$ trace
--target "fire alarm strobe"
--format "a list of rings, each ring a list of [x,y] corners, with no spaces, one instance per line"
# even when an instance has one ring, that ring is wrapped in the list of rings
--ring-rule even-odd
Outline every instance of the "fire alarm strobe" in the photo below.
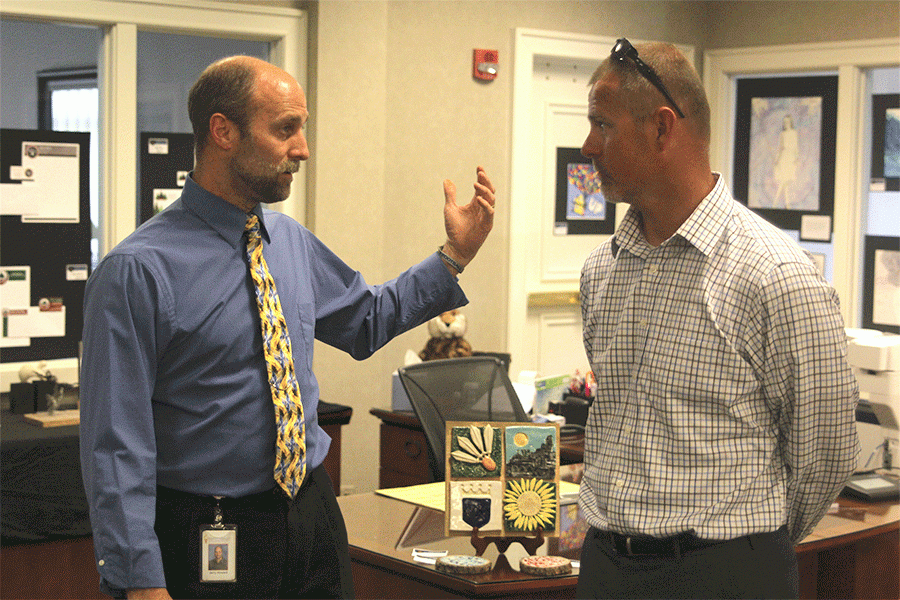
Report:
[[[483,80],[493,80],[496,78],[498,69],[498,50],[475,49],[473,59],[473,77]]]

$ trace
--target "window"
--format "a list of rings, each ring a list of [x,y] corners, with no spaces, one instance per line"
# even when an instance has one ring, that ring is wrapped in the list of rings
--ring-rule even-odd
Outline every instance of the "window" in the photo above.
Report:
[[[96,67],[38,71],[37,76],[38,100],[38,128],[47,130],[87,132],[91,133],[90,164],[91,269],[95,267],[99,261],[101,232],[100,223],[99,179],[99,93]]]
[[[81,131],[96,132],[99,112],[99,92],[97,82],[97,67],[43,71],[37,72],[38,98],[38,110],[39,128],[58,131]]]

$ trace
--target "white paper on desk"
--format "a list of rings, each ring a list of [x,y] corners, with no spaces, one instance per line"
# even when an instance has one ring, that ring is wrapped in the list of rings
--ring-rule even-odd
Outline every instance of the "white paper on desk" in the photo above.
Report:
[[[59,310],[42,310],[38,307],[32,306],[23,308],[17,308],[9,307],[4,309],[3,316],[3,329],[8,337],[63,337],[65,333],[65,305]]]
[[[67,223],[78,223],[80,219],[80,145],[76,143],[50,143],[24,141],[22,145],[22,168],[31,168],[34,177],[32,181],[23,181],[20,185],[32,212],[22,215],[22,222]]]
[[[522,405],[524,411],[527,413],[532,409],[534,403],[536,392],[535,386],[532,384],[525,384],[517,382],[512,382],[513,387]]]
[[[30,266],[5,266],[0,268],[0,313],[7,307],[27,307],[30,303]],[[29,337],[12,337],[7,335],[5,326],[0,332],[0,348],[7,347],[20,347],[29,346],[31,342]]]

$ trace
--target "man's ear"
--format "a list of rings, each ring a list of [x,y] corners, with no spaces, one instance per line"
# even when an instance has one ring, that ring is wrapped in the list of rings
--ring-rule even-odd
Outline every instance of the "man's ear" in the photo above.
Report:
[[[240,133],[235,123],[220,113],[215,113],[210,117],[209,138],[210,142],[223,150],[230,150],[235,147],[240,138]]]
[[[655,141],[661,151],[672,142],[673,130],[678,117],[674,111],[669,106],[660,106],[653,114],[651,118],[653,126],[655,130]]]

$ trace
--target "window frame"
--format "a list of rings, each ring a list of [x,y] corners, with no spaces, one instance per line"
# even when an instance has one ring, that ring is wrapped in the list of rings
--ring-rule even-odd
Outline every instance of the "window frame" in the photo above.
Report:
[[[62,89],[98,88],[98,73],[96,65],[85,67],[66,69],[54,69],[37,72],[38,107],[37,111],[38,117],[38,128],[42,130],[52,130],[52,92]]]

